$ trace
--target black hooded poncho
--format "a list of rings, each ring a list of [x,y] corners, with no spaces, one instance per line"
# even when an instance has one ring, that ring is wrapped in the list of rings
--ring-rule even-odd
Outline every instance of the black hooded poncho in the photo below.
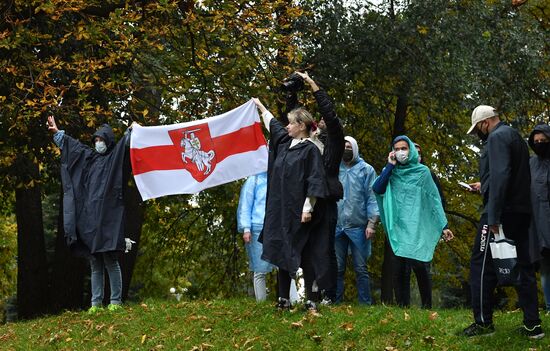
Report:
[[[549,187],[550,183],[550,158],[546,157],[541,157],[535,154],[530,159],[531,183],[531,193],[532,215],[530,229],[530,254],[533,263],[541,259],[544,250],[546,255],[550,254],[550,191]],[[534,144],[534,135],[538,133],[544,133],[550,140],[550,126],[544,124],[536,126],[529,136],[529,145],[533,150]]]
[[[308,241],[313,240],[312,225],[319,213],[315,210],[312,214],[312,223],[301,223],[301,217],[306,197],[325,198],[328,193],[321,154],[317,147],[310,141],[302,142],[289,149],[292,139],[280,122],[273,118],[270,125],[270,154],[271,160],[268,171],[268,194],[266,202],[266,211],[261,239],[263,246],[262,259],[288,271],[293,277],[301,264],[302,252]]]
[[[97,136],[103,138],[107,146],[107,150],[104,154],[100,154],[72,137],[65,135],[62,142],[61,163],[61,175],[63,187],[63,217],[66,242],[74,253],[84,256],[95,253],[115,251],[121,251],[125,249],[124,236],[123,170],[124,158],[130,134],[125,135],[116,145],[114,134],[110,126],[104,124],[94,134],[92,140]]]

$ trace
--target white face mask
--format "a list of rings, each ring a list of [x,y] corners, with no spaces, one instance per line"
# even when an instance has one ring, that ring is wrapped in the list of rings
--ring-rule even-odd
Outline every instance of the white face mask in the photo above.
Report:
[[[98,153],[102,154],[106,152],[107,151],[107,147],[104,141],[97,141],[95,144],[95,149]]]
[[[409,152],[404,150],[400,150],[395,152],[395,156],[398,162],[402,164],[405,164],[408,160]]]

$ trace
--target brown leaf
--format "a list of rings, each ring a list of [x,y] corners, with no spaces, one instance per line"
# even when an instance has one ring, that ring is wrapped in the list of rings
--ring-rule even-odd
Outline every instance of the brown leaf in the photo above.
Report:
[[[318,335],[313,335],[312,338],[312,340],[318,343],[320,343],[322,341],[322,337]]]
[[[436,320],[439,316],[438,317],[438,312],[431,312],[429,315],[429,319],[432,320]]]
[[[404,319],[405,321],[409,321],[410,319],[410,315],[406,312],[404,312]]]
[[[435,339],[433,336],[425,336],[423,340],[427,343],[432,344],[434,343]]]
[[[354,328],[353,324],[348,322],[349,323],[345,323],[340,326],[340,328],[341,328],[347,331],[352,331]]]
[[[293,322],[295,323],[291,323],[291,327],[296,329],[301,328],[303,327],[303,323],[301,322]]]

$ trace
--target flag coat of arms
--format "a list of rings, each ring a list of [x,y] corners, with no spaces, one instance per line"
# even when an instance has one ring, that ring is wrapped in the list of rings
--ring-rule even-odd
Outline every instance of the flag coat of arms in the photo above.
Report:
[[[154,126],[148,127],[134,126],[132,131],[130,153],[133,174],[139,191],[144,200],[172,194],[193,194],[205,189],[259,173],[267,170],[268,151],[266,141],[262,132],[259,116],[255,103],[251,100],[243,105],[221,115],[191,122],[162,126]]]

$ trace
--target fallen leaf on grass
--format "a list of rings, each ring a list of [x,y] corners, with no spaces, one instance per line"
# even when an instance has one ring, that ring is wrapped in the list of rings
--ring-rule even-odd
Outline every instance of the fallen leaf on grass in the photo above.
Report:
[[[435,339],[434,337],[430,336],[425,336],[423,340],[427,343],[432,344],[434,343]]]
[[[257,340],[260,337],[253,337],[255,338],[250,338],[245,341],[242,347],[243,348],[247,347],[249,343],[250,343]]]
[[[389,323],[388,319],[382,319],[381,321],[380,319],[380,324],[381,324],[385,325]]]
[[[206,316],[200,315],[193,315],[186,318],[189,320],[206,320],[207,318]]]
[[[296,329],[301,328],[303,327],[303,323],[301,322],[293,322],[292,324],[291,322],[291,327]]]
[[[146,340],[147,336],[145,333],[143,336],[142,334],[141,340],[141,344],[144,344]]]
[[[433,321],[434,320],[435,320],[439,317],[438,312],[431,312],[429,315],[429,319]]]
[[[347,331],[352,331],[354,328],[353,324],[351,323],[344,323],[339,327]]]
[[[205,349],[212,348],[215,346],[210,344],[205,343],[201,343],[201,349]]]
[[[65,339],[65,342],[69,342],[72,341],[72,338],[69,337]]]
[[[141,303],[140,306],[144,309],[148,309],[148,308],[147,304],[143,303]]]
[[[388,351],[400,351],[396,348],[391,346],[388,346],[383,350]]]
[[[322,315],[316,311],[312,310],[309,310],[308,313],[309,316],[317,317],[321,317]]]
[[[318,343],[320,343],[322,341],[322,337],[318,335],[314,335],[310,338],[312,338],[312,340]]]
[[[212,331],[212,329],[210,328],[204,328],[203,331],[204,332],[208,333]]]
[[[405,321],[409,321],[410,319],[410,315],[406,312],[404,312],[404,319]]]

